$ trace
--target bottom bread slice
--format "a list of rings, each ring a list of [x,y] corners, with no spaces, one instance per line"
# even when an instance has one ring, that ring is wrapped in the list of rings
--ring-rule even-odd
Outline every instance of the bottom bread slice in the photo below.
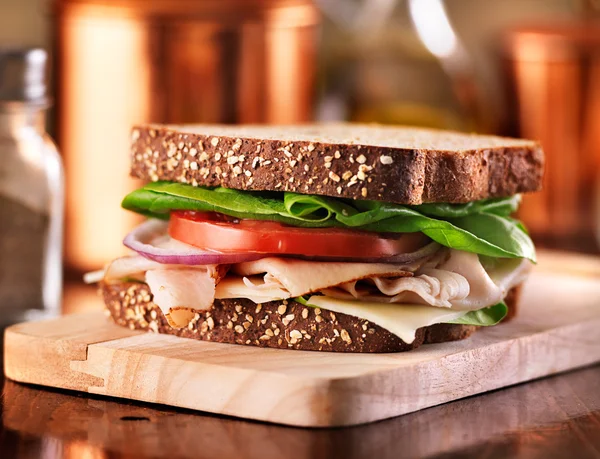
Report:
[[[246,299],[236,299],[216,300],[212,308],[197,313],[186,328],[177,329],[170,326],[160,308],[153,303],[148,285],[137,282],[101,283],[100,288],[110,316],[116,324],[134,329],[145,330],[199,340],[285,349],[364,353],[380,353],[409,351],[423,344],[460,340],[469,337],[478,327],[469,325],[447,324],[438,324],[418,329],[413,343],[406,343],[386,330],[366,320],[345,314],[305,306],[292,300],[274,301],[258,304]],[[509,309],[508,319],[515,315],[520,285],[510,291],[505,301]]]

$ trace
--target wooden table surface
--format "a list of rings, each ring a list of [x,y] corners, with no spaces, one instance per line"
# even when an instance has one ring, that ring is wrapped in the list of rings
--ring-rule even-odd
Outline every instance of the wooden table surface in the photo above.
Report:
[[[91,396],[71,392],[24,385],[2,380],[0,443],[0,458],[161,458],[237,458],[246,459],[363,458],[381,459],[410,457],[447,458],[471,456],[481,458],[600,458],[600,364],[591,367],[466,399],[377,423],[344,429],[301,429],[240,420],[159,406]],[[71,285],[67,290],[65,303],[67,312],[96,309],[100,302],[89,289]],[[599,264],[593,262],[588,265],[573,259],[573,269],[585,275],[596,275]],[[545,263],[545,269],[551,269],[552,263]],[[565,259],[556,261],[564,266]]]

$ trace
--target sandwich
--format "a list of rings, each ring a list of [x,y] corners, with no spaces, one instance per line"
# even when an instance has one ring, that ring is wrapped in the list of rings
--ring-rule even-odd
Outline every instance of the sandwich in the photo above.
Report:
[[[285,349],[345,352],[396,352],[412,350],[424,344],[464,339],[481,327],[491,326],[515,316],[520,288],[535,261],[535,248],[523,224],[513,216],[519,205],[521,193],[537,191],[541,187],[544,159],[542,148],[533,141],[414,128],[340,123],[291,126],[142,125],[131,129],[131,175],[148,183],[125,197],[121,206],[148,218],[123,239],[132,254],[115,260],[86,279],[98,283],[109,315],[117,325],[198,340]]]

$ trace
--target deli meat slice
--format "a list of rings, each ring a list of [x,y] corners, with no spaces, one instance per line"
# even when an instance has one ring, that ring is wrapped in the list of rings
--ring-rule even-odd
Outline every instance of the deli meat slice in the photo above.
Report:
[[[323,290],[325,294],[333,297],[369,301],[394,303],[425,304],[433,306],[451,308],[455,302],[466,299],[470,292],[469,282],[463,275],[440,269],[429,268],[421,270],[414,277],[406,278],[386,278],[374,277],[365,282],[354,281],[342,284],[337,288]],[[344,290],[348,294],[343,294]]]
[[[247,298],[258,303],[297,297],[313,293],[320,293],[328,297],[343,300],[356,300],[367,303],[385,303],[399,305],[426,305],[462,311],[477,310],[501,302],[511,288],[522,282],[531,266],[530,261],[518,259],[497,259],[486,270],[476,254],[452,250],[443,250],[434,256],[405,264],[327,262],[280,258],[268,258],[232,265],[207,265],[201,266],[165,265],[139,257],[124,257],[113,262],[105,271],[105,282],[130,277],[144,281],[149,285],[155,303],[160,307],[172,326],[178,328],[186,326],[197,311],[209,309],[216,299]]]
[[[409,264],[361,263],[341,262],[322,262],[280,258],[267,258],[255,261],[237,264],[232,267],[232,272],[242,277],[249,278],[258,289],[262,285],[277,285],[286,291],[289,297],[295,297],[314,292],[318,292],[325,288],[338,285],[343,283],[376,276],[387,277],[402,277],[411,276],[423,264],[425,260],[416,261]],[[262,281],[256,277],[262,277]]]
[[[113,261],[105,270],[103,276],[105,282],[111,282],[120,281],[124,278],[133,279],[147,283],[153,296],[153,301],[165,315],[170,325],[176,328],[186,327],[194,316],[194,310],[207,310],[214,304],[215,290],[216,286],[228,271],[230,265],[202,265],[194,266],[161,264],[138,255],[122,257]]]
[[[406,278],[372,278],[367,281],[354,281],[342,284],[337,287],[323,290],[324,295],[342,299],[356,299],[367,302],[376,302],[431,305],[431,306],[446,307],[458,310],[476,310],[496,304],[502,301],[510,289],[523,281],[531,267],[531,262],[523,259],[499,259],[494,267],[489,272],[484,268],[477,255],[472,253],[452,250],[447,260],[439,264],[436,268],[424,267],[416,272],[414,277]]]
[[[215,290],[218,279],[215,270],[208,267],[204,269],[158,269],[146,271],[145,279],[153,296],[153,302],[160,307],[171,326],[175,328],[186,327],[194,316],[194,310],[205,310],[210,308],[214,302]]]

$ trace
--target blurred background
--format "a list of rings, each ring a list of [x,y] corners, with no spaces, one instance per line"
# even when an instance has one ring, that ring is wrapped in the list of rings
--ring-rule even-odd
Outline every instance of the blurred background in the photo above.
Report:
[[[124,251],[120,241],[138,218],[120,209],[121,198],[139,184],[128,177],[129,128],[135,123],[152,122],[292,123],[316,120],[341,120],[403,124],[540,139],[548,157],[544,192],[525,198],[520,214],[539,246],[598,254],[600,245],[600,0],[84,0],[0,0],[0,47],[31,46],[44,48],[49,54],[49,91],[54,101],[45,126],[56,142],[64,164],[66,192],[64,265],[67,273],[67,305],[79,303],[90,290],[78,285],[82,272],[97,269]]]

